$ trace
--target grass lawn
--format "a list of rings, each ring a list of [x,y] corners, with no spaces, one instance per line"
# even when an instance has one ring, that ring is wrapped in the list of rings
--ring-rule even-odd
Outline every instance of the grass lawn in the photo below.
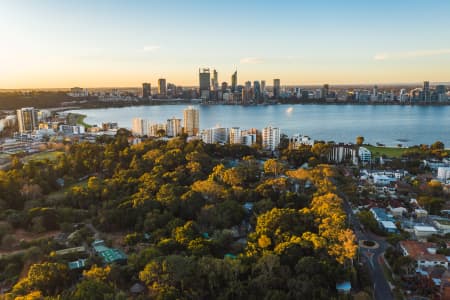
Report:
[[[70,113],[68,116],[69,125],[70,124],[75,124],[85,126],[83,127],[88,128],[92,127],[92,126],[84,122],[84,120],[86,117],[86,115]]]
[[[86,187],[88,182],[88,179],[85,180],[80,182],[77,182],[70,185],[65,186],[64,188],[58,191],[53,192],[47,195],[47,200],[54,201],[58,201],[63,200],[67,192],[69,192],[73,187],[78,186]]]
[[[391,147],[381,147],[364,145],[363,147],[367,148],[372,153],[372,157],[379,157],[383,155],[387,157],[394,158],[399,158],[404,153],[406,149],[405,148]]]
[[[64,152],[58,151],[49,151],[51,152],[46,151],[45,152],[41,152],[24,157],[24,162],[27,162],[33,160],[43,160],[47,159],[51,161],[52,161],[56,160],[58,156],[62,154]]]

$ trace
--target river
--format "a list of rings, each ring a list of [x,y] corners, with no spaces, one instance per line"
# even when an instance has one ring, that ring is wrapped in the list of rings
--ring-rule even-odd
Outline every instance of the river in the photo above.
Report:
[[[279,127],[284,134],[291,135],[297,133],[307,135],[316,140],[343,142],[354,142],[356,136],[361,135],[365,137],[365,141],[374,144],[378,142],[391,146],[399,144],[406,146],[421,144],[430,144],[438,140],[444,142],[446,147],[450,147],[450,106],[410,106],[388,105],[331,105],[300,104],[296,105],[237,106],[225,105],[194,105],[200,112],[200,125],[201,129],[213,127],[217,125],[225,127],[257,128],[261,129],[269,125]],[[86,115],[85,123],[99,125],[103,122],[118,122],[120,127],[131,128],[132,118],[137,117],[148,119],[155,122],[163,122],[173,116],[182,118],[184,109],[188,105],[159,105],[157,106],[134,106],[119,108],[85,109],[69,111]]]

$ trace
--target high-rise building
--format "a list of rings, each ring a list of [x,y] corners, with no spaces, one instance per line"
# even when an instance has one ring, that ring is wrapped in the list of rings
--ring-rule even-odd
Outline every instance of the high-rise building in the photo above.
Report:
[[[183,114],[184,118],[184,133],[188,135],[189,136],[194,136],[198,134],[199,132],[199,110],[192,107],[189,107],[184,110]]]
[[[144,120],[140,118],[133,118],[132,123],[132,134],[137,136],[141,136],[145,135],[144,130],[145,129],[146,131],[146,124],[145,120]]]
[[[221,87],[222,92],[226,92],[227,88],[228,90],[228,86],[227,82],[222,82]]]
[[[202,68],[204,69],[199,69],[199,87],[200,97],[204,100],[209,100],[210,98],[210,89],[211,91],[210,85],[211,81],[210,76],[210,70],[207,68]]]
[[[215,127],[203,130],[202,133],[201,137],[203,142],[210,144],[220,143],[221,144],[225,144],[229,142],[229,128]]]
[[[237,88],[237,71],[235,71],[232,76],[231,79],[231,90],[232,92],[236,92]]]
[[[265,80],[261,80],[261,93],[264,94],[266,86],[266,81]]]
[[[213,77],[211,81],[212,83],[212,87],[214,91],[218,91],[219,86],[218,79],[218,72],[214,69],[213,73]]]
[[[159,96],[163,96],[163,97],[167,96],[167,92],[166,79],[160,78],[162,79],[158,79],[158,92]]]
[[[150,98],[151,94],[151,84],[149,83],[143,83],[142,86],[142,94],[143,98],[147,98],[146,99]]]
[[[242,142],[242,133],[240,128],[238,127],[233,127],[231,128],[230,129],[230,140],[229,138],[230,144],[241,144]]]
[[[261,98],[261,89],[259,81],[254,81],[253,88],[253,96],[256,101],[259,101]]]
[[[446,92],[446,86],[444,85],[436,85],[435,90],[438,95],[443,94],[447,93]]]
[[[275,127],[269,126],[265,128],[264,128],[262,132],[262,145],[263,149],[268,150],[275,151],[278,146],[280,142],[280,138],[281,134],[280,133],[280,129]]]
[[[423,88],[423,99],[425,102],[429,102],[431,100],[431,96],[430,91],[429,81],[424,81]]]
[[[322,94],[322,98],[327,98],[329,94],[329,84],[325,84],[323,85]]]
[[[182,132],[181,127],[181,119],[180,119],[173,117],[172,118],[167,120],[166,131],[166,135],[169,137],[173,137],[181,135]]]
[[[275,99],[278,99],[280,97],[281,89],[280,79],[274,79],[273,82],[273,95]]]
[[[27,108],[22,108],[17,110],[17,119],[19,127],[19,130],[21,133],[30,132],[34,130],[38,127],[38,121],[37,110],[33,107],[25,107]]]

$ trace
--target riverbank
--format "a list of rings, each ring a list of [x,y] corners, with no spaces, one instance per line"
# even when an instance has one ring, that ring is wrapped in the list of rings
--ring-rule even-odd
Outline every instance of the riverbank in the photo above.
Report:
[[[92,127],[93,126],[89,124],[84,121],[87,116],[87,115],[84,114],[70,113],[67,115],[67,119],[69,124],[80,125],[85,126],[83,127],[88,128]]]

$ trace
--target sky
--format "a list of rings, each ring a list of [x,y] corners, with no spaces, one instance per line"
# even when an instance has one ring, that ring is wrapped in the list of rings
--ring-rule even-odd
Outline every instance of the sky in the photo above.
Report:
[[[238,82],[265,80],[270,84],[274,78],[280,78],[282,85],[328,84],[344,84],[359,83],[370,84],[450,81],[450,0],[382,0],[378,1],[348,0],[283,0],[273,1],[255,0],[227,1],[193,0],[136,1],[92,0],[63,1],[51,0],[0,0],[0,89],[17,88],[66,88],[75,86],[88,87],[127,87],[140,86],[142,82],[149,82],[156,86],[158,77],[179,85],[198,85],[198,69],[204,67],[215,68],[219,75],[219,82],[229,81],[234,70],[238,70]]]

